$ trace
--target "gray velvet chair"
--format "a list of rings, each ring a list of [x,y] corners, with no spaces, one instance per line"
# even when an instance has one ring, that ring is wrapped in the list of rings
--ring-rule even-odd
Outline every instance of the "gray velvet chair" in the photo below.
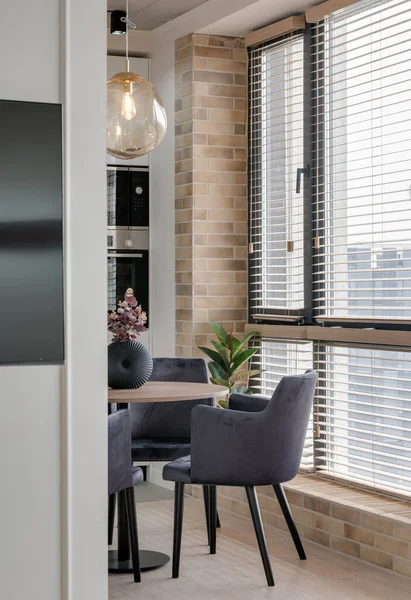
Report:
[[[108,416],[108,493],[112,498],[118,493],[119,503],[124,502],[126,510],[133,566],[134,582],[141,582],[140,572],[138,538],[134,486],[143,481],[143,474],[140,467],[132,467],[131,452],[131,439],[130,410],[119,410]],[[111,526],[109,522],[109,536]]]
[[[189,454],[191,450],[191,414],[194,407],[199,405],[215,406],[215,398],[208,399],[161,403],[134,403],[130,405],[131,423],[131,445],[133,462],[155,461],[160,462],[171,461]],[[149,381],[159,381],[208,383],[209,379],[207,367],[205,360],[201,358],[167,358],[153,358],[153,371]],[[112,537],[115,508],[115,496],[111,496],[109,504],[109,544],[112,544]],[[206,485],[203,489],[205,508],[208,503],[208,488]],[[206,519],[209,513],[206,508]]]
[[[216,553],[216,485],[245,487],[268,585],[273,587],[274,583],[255,487],[272,484],[300,558],[306,559],[305,553],[284,492],[282,484],[294,478],[299,468],[312,406],[317,377],[315,371],[308,371],[302,375],[284,377],[279,383],[271,399],[241,394],[232,394],[229,403],[230,410],[222,410],[209,407],[197,407],[192,411],[191,455],[165,465],[163,472],[164,479],[175,483],[174,539],[173,546],[173,577],[177,578],[179,574],[185,483],[208,485],[210,490],[210,500],[208,505],[210,528],[210,553]]]
[[[131,415],[132,455],[134,461],[170,461],[186,455],[190,453],[191,421],[191,410],[199,404],[214,406],[214,398],[208,399],[179,402],[157,403],[135,403],[130,406]],[[150,381],[190,382],[205,383],[209,382],[207,367],[205,360],[201,358],[153,358],[154,365]]]

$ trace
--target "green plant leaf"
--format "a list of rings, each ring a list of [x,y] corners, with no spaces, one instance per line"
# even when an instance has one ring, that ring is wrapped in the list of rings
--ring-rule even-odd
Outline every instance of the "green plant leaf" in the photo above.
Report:
[[[254,377],[255,376],[261,373],[265,372],[265,369],[255,369],[253,370],[249,370],[247,373],[248,378]]]
[[[224,368],[219,365],[218,363],[212,362],[208,362],[208,367],[212,377],[216,379],[227,379],[227,374]]]
[[[258,351],[258,348],[251,348],[244,351],[238,355],[232,365],[232,374],[236,374],[234,373],[253,355]]]
[[[230,334],[218,323],[212,320],[211,324],[215,333],[216,334],[219,341],[225,348],[229,348]]]
[[[238,339],[233,337],[232,344],[231,361],[235,361],[234,360],[239,353],[245,349],[245,347],[241,340]]]
[[[230,364],[230,354],[228,349],[226,348],[220,343],[216,341],[212,340],[211,344],[212,343],[216,349],[219,355],[223,361],[224,365],[228,368]]]
[[[201,346],[197,347],[203,352],[210,358],[219,365],[224,368],[225,366],[225,362],[223,358],[224,357],[221,357],[219,353],[214,350],[204,347],[199,347]]]
[[[261,333],[257,331],[253,331],[248,333],[244,336],[242,342],[245,346],[251,338],[256,337],[261,337]]]
[[[232,385],[238,381],[240,381],[246,378],[247,376],[248,371],[243,371],[232,375],[231,377],[230,375],[230,382]]]
[[[235,360],[240,353],[246,349],[248,341],[253,337],[256,336],[260,336],[259,332],[255,331],[249,333],[242,339],[244,340],[238,340],[238,344],[235,352],[233,351],[232,355],[232,359]]]
[[[216,385],[220,385],[228,388],[229,390],[230,388],[228,381],[224,379],[214,378],[210,378],[211,382]]]
[[[247,371],[242,371],[235,374],[230,377],[230,381],[233,385],[236,381],[240,381],[246,378],[249,378],[254,376],[260,373],[264,372],[264,370],[249,370]]]

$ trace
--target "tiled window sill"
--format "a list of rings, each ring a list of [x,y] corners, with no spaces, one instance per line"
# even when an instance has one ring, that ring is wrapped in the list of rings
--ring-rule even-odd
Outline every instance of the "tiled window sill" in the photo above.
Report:
[[[323,479],[312,474],[299,474],[295,479],[284,486],[287,490],[298,492],[307,496],[319,499],[354,510],[356,509],[374,515],[378,515],[386,519],[411,524],[411,500],[410,502],[393,499],[380,494],[362,490],[332,481]]]
[[[313,475],[299,475],[292,481],[284,486],[297,523],[302,525],[304,537],[360,559],[411,577],[411,503],[393,499],[374,493],[364,491],[331,481],[324,480]],[[309,521],[309,525],[300,522]]]

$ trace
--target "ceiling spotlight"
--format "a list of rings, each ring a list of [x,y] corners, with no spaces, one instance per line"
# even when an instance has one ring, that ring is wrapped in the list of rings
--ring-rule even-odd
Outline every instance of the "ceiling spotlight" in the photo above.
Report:
[[[126,18],[126,12],[119,10],[114,10],[111,14],[111,23],[110,30],[111,34],[118,35],[122,35],[126,34],[127,27]]]

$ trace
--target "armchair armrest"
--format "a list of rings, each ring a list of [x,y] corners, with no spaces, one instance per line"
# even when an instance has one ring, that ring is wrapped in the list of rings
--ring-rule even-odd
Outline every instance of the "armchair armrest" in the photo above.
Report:
[[[248,412],[260,412],[264,410],[269,402],[271,398],[265,396],[259,395],[254,395],[239,393],[232,393],[229,398],[229,410]]]
[[[197,406],[192,410],[191,433],[191,478],[194,483],[200,483],[220,485],[247,485],[249,481],[256,477],[256,468],[264,457],[264,438],[263,431],[266,418],[264,412],[253,413],[234,410],[225,410],[204,406]]]

